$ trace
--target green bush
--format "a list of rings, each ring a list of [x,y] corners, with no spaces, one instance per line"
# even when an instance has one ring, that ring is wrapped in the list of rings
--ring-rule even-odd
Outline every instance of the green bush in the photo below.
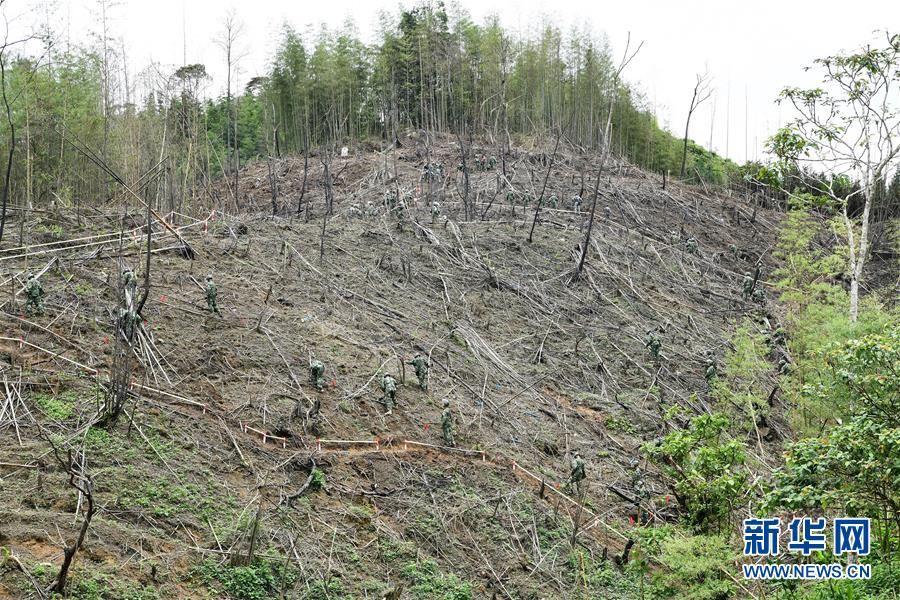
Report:
[[[745,448],[743,443],[727,437],[728,418],[720,414],[695,416],[687,428],[674,431],[666,436],[657,444],[646,444],[642,449],[673,482],[674,495],[685,514],[686,519],[697,531],[704,532],[727,528],[733,507],[743,497],[749,472],[745,468]]]
[[[68,419],[73,415],[74,409],[74,399],[71,394],[63,394],[55,397],[45,394],[35,394],[32,399],[42,412],[49,417],[57,421],[64,421]]]
[[[244,566],[218,565],[213,559],[209,559],[200,565],[195,572],[207,587],[216,591],[220,585],[222,590],[233,600],[266,600],[278,594],[283,582],[289,589],[297,580],[296,572],[292,569],[287,569],[279,563],[273,564],[263,558],[257,558],[252,564]]]
[[[666,568],[654,574],[652,578],[652,598],[676,598],[686,600],[724,600],[734,597],[737,587],[726,574],[734,571],[734,549],[723,536],[713,536],[699,535],[686,537],[682,536],[671,536],[662,542],[660,559]]]
[[[444,574],[439,572],[437,564],[432,559],[419,562],[411,562],[406,564],[403,569],[403,575],[413,583],[410,592],[413,598],[425,600],[472,600],[472,586],[470,582],[461,580],[454,574]]]

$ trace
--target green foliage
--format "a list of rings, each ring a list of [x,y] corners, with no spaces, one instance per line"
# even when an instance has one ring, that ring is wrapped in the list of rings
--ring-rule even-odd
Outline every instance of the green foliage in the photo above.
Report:
[[[304,600],[339,600],[350,599],[350,596],[345,596],[342,579],[331,577],[327,581],[319,580],[309,583],[307,589],[299,596]]]
[[[315,467],[311,472],[312,478],[310,485],[310,489],[316,491],[325,489],[326,483],[326,477],[323,471]]]
[[[849,419],[830,428],[824,435],[800,440],[789,446],[784,467],[775,473],[773,488],[765,501],[768,508],[805,508],[838,509],[851,515],[865,515],[881,523],[882,545],[890,547],[893,527],[897,529],[895,540],[900,539],[900,525],[896,520],[900,514],[900,421],[897,410],[900,405],[900,326],[895,323],[883,333],[864,336],[834,346],[823,356],[829,375],[803,389],[804,394],[813,396],[816,403],[831,401],[847,407],[850,415]]]
[[[711,394],[720,401],[722,410],[731,410],[733,406],[738,407],[746,414],[748,421],[742,424],[746,430],[752,431],[758,415],[767,413],[769,409],[766,401],[769,390],[768,376],[773,367],[767,359],[770,350],[766,336],[758,331],[758,327],[752,319],[746,317],[736,329],[732,337],[731,346],[725,356],[724,374],[716,378],[711,387]]]
[[[50,418],[59,421],[64,421],[68,419],[73,415],[76,396],[71,393],[66,393],[56,396],[51,396],[47,394],[40,393],[33,395],[32,399],[39,409]]]
[[[726,528],[733,506],[740,501],[746,486],[748,472],[744,466],[745,458],[744,445],[739,441],[727,438],[728,418],[720,414],[694,416],[688,428],[674,431],[665,436],[659,444],[646,444],[642,449],[673,482],[674,495],[684,511],[687,522],[699,531],[703,532]]]
[[[270,561],[258,557],[252,564],[244,566],[218,565],[213,559],[209,559],[196,568],[194,572],[204,584],[214,592],[220,590],[234,600],[267,600],[277,595],[282,587],[282,582],[289,590],[298,579],[297,572],[292,568],[285,568],[280,561]],[[313,598],[328,596],[303,596]]]
[[[416,546],[412,543],[401,541],[396,541],[389,538],[379,538],[378,548],[381,560],[388,564],[404,560],[408,560],[414,557],[416,553]]]
[[[204,521],[208,519],[217,521],[234,508],[234,499],[227,497],[222,497],[212,489],[205,489],[195,484],[180,484],[167,478],[161,478],[139,485],[130,485],[121,492],[120,501],[123,505],[150,509],[155,517],[170,518],[182,514],[193,514]]]
[[[736,586],[726,574],[734,571],[733,561],[736,559],[733,547],[724,536],[669,536],[661,544],[660,560],[667,568],[654,573],[651,586],[654,598],[675,598],[687,600],[725,600],[735,596]]]
[[[425,600],[472,600],[472,583],[462,580],[454,574],[444,574],[439,572],[437,563],[432,560],[423,560],[425,561],[409,562],[403,567],[403,576],[411,582],[410,592],[413,598]]]
[[[161,600],[162,596],[151,587],[136,587],[118,577],[95,573],[91,573],[89,577],[77,572],[67,588],[67,598],[74,600]],[[54,594],[53,598],[63,598]]]
[[[636,433],[636,429],[630,420],[625,417],[619,416],[620,417],[610,416],[604,420],[605,427],[609,430],[630,434]]]
[[[788,216],[780,231],[774,254],[781,264],[774,274],[776,288],[781,292],[780,298],[789,308],[786,324],[790,333],[789,346],[793,361],[790,375],[782,379],[781,388],[796,406],[795,421],[798,428],[818,432],[824,424],[846,416],[851,406],[849,394],[832,394],[830,388],[836,383],[826,358],[832,346],[881,330],[897,320],[897,315],[881,308],[874,297],[861,300],[858,322],[851,322],[847,313],[848,295],[836,280],[847,268],[846,251],[841,247],[831,248],[817,241],[823,230],[823,223],[806,212],[792,211]],[[840,225],[831,222],[830,227],[837,233]]]
[[[575,582],[574,598],[584,599],[603,598],[607,599],[618,598],[632,598],[637,596],[639,589],[635,578],[614,569],[609,560],[595,560],[590,553],[577,549],[570,554],[567,561],[571,576]]]

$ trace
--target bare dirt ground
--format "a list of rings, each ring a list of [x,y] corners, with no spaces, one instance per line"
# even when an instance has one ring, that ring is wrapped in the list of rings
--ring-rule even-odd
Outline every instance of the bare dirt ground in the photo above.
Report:
[[[93,481],[98,510],[74,565],[72,591],[87,598],[255,598],[234,559],[253,552],[271,576],[261,597],[378,598],[395,589],[401,598],[580,597],[604,588],[604,597],[636,597],[626,578],[588,585],[570,558],[573,521],[580,523],[576,549],[593,564],[621,554],[636,516],[629,466],[640,445],[666,433],[663,411],[680,404],[686,416],[713,410],[702,372],[706,349],[722,357],[735,319],[755,309],[740,296],[742,275],[761,258],[765,283],[778,216],[736,197],[669,183],[625,165],[612,165],[602,175],[590,250],[581,279],[573,280],[591,204],[596,158],[568,149],[556,158],[544,196],[558,195],[558,208],[542,207],[532,242],[527,241],[535,207],[506,191],[539,193],[550,156],[518,149],[495,171],[471,173],[472,216],[464,218],[457,146],[448,142],[431,147],[429,159],[445,166],[441,182],[422,181],[423,153],[412,141],[396,152],[359,151],[332,161],[334,204],[322,241],[324,175],[319,157],[311,157],[304,203],[295,215],[303,173],[303,158],[279,162],[279,215],[272,216],[266,164],[253,164],[242,173],[239,201],[213,213],[209,194],[172,219],[197,255],[191,261],[178,254],[175,237],[156,227],[150,291],[128,410],[112,430],[91,426],[111,363],[120,256],[119,218],[69,212],[37,213],[23,225],[21,244],[0,249],[0,289],[4,290],[0,336],[0,400],[13,393],[29,411],[0,421],[0,545],[10,548],[42,588],[50,583],[79,527],[79,498],[53,456],[50,441],[71,449]],[[578,448],[586,459],[589,474],[584,513],[554,489],[567,476],[570,453]],[[42,277],[47,314],[27,319],[22,316],[24,273],[49,267]],[[144,279],[139,206],[125,219],[122,258]],[[472,453],[402,445],[403,439],[441,446],[440,411],[443,398],[451,400],[457,445]],[[0,579],[0,597],[35,597],[34,586],[21,572],[7,568]],[[676,513],[651,466],[645,464],[655,519],[673,519]],[[385,417],[378,384],[384,372],[400,381],[396,411]],[[431,357],[428,392],[419,389],[409,361],[417,351]],[[201,283],[208,272],[217,279],[221,317],[206,311]],[[400,219],[381,204],[387,189],[396,189],[410,204]],[[646,332],[661,327],[662,358],[654,363],[642,343]],[[319,393],[309,382],[309,362],[315,358],[325,363],[326,389]],[[761,328],[777,323],[777,306],[757,312]],[[586,170],[584,204],[575,212],[569,199],[581,190],[580,170]],[[765,431],[771,444],[787,433],[775,419]],[[324,473],[324,487],[307,486],[314,468]],[[700,253],[688,253],[684,241],[694,236]],[[330,440],[378,441],[379,445],[330,443]],[[441,214],[432,224],[432,201],[440,202]],[[223,184],[212,196],[229,197]],[[378,214],[364,214],[370,200]]]

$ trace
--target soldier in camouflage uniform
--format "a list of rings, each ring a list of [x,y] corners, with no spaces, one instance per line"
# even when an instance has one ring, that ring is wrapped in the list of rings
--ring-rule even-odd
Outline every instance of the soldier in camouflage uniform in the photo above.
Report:
[[[750,298],[753,291],[754,285],[754,281],[751,276],[749,271],[745,271],[743,280],[742,289],[742,298],[745,302]]]
[[[431,204],[431,223],[434,224],[438,218],[440,214],[440,204],[436,201]]]
[[[130,302],[134,302],[137,285],[137,279],[133,271],[130,267],[125,267],[122,274],[123,280],[123,287],[126,292],[126,299]]]
[[[31,272],[27,277],[26,290],[26,298],[25,311],[27,316],[32,316],[33,314],[42,315],[44,311],[43,301],[44,291],[40,283]]]
[[[317,390],[321,392],[325,386],[324,372],[325,368],[324,364],[318,360],[314,360],[310,365],[310,380],[315,386]]]
[[[646,501],[650,496],[647,490],[642,470],[640,467],[640,463],[639,458],[635,457],[630,461],[629,465],[631,469],[631,484],[637,498]]]
[[[429,367],[427,358],[417,353],[412,360],[408,363],[414,367],[420,388],[423,390],[427,390],[427,379]]]
[[[455,442],[452,429],[452,414],[449,405],[449,399],[443,399],[443,410],[441,414],[442,438],[446,446],[455,447]]]
[[[581,456],[579,451],[575,450],[571,463],[570,474],[566,484],[568,486],[574,485],[579,496],[583,496],[584,486],[583,482],[586,478],[585,467],[585,462]]]
[[[607,204],[604,209],[604,216],[606,221],[609,221],[611,217],[611,210],[609,206]]]
[[[699,248],[698,243],[695,237],[691,236],[685,242],[685,247],[687,252],[691,254],[699,254]]]
[[[582,201],[582,200],[581,196],[577,194],[573,196],[572,201],[572,206],[574,211],[576,212],[580,212]]]
[[[708,350],[706,353],[705,369],[704,373],[708,386],[711,385],[712,381],[717,377],[717,372],[718,366],[717,361],[712,351]]]
[[[208,308],[211,312],[214,312],[219,315],[220,313],[217,307],[217,287],[213,280],[212,274],[208,274],[206,277],[206,284],[205,291]]]
[[[765,290],[761,288],[755,288],[752,293],[752,299],[755,303],[764,304],[766,300]]]
[[[729,251],[731,254],[733,259],[737,260],[738,258],[738,249],[736,245],[732,243],[733,244],[729,244]]]
[[[497,161],[496,157],[492,155],[488,160],[487,164],[489,170],[494,170],[496,166],[497,162]]]
[[[658,361],[659,359],[661,347],[661,342],[659,338],[656,334],[656,329],[649,329],[645,337],[645,345],[654,361]]]
[[[548,202],[550,208],[556,209],[558,206],[558,197],[554,194],[553,194],[549,197]]]
[[[386,415],[391,415],[395,404],[397,384],[396,380],[389,374],[384,374],[381,384],[381,388],[383,392],[383,395],[381,400],[384,404],[386,408]]]

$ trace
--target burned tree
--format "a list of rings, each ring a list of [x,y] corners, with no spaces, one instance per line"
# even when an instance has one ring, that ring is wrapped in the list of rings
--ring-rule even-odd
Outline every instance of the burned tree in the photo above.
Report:
[[[713,92],[711,85],[711,80],[708,73],[704,73],[703,75],[697,74],[690,105],[686,121],[681,164],[680,169],[680,177],[684,178],[686,169],[686,163],[688,144],[689,127],[692,115],[698,106],[710,98]]]

